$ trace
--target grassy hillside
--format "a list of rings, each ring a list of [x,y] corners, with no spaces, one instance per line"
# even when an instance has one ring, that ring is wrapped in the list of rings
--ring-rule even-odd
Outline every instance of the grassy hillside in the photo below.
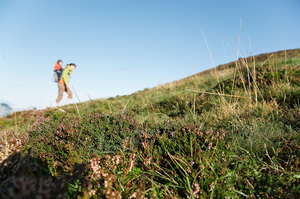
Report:
[[[298,198],[300,190],[299,152],[300,102],[300,49],[265,54],[238,60],[174,82],[137,92],[131,95],[105,99],[94,100],[62,107],[65,112],[52,108],[44,110],[19,112],[0,119],[0,127],[2,131],[0,142],[1,184],[0,196],[10,198],[21,196],[29,198],[38,194],[42,198],[208,198]]]

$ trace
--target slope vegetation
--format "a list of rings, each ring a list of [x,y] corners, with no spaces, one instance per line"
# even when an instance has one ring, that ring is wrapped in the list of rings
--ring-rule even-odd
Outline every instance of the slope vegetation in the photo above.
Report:
[[[238,60],[175,82],[138,92],[131,95],[112,98],[95,100],[63,107],[65,112],[50,108],[44,110],[19,112],[1,119],[0,124],[2,131],[0,143],[1,172],[0,181],[1,187],[0,196],[10,198],[20,196],[28,198],[38,195],[42,198],[244,198],[298,198],[300,191],[299,159],[300,105],[300,49],[296,49],[260,55]]]

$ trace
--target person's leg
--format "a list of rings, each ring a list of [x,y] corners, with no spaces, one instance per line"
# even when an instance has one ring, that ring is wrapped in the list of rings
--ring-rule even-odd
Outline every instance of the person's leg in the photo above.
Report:
[[[68,105],[70,101],[69,97],[68,99],[67,97],[67,101],[66,105]]]
[[[65,85],[62,83],[58,83],[58,87],[59,89],[58,93],[58,97],[56,101],[57,105],[56,103],[57,107],[59,107],[59,103],[61,100],[63,96],[63,93],[65,89]]]
[[[67,106],[69,103],[71,98],[72,99],[73,98],[73,94],[71,90],[70,89],[69,87],[67,90],[68,95],[67,102]]]

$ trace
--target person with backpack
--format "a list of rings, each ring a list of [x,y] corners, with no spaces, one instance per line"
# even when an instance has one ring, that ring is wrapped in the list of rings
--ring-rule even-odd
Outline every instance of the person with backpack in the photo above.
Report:
[[[57,107],[59,107],[59,103],[62,99],[63,95],[63,92],[66,92],[68,94],[67,103],[66,103],[68,106],[70,99],[74,98],[73,97],[73,94],[69,87],[70,75],[76,67],[77,66],[73,63],[67,65],[65,69],[64,69],[62,73],[61,78],[58,82],[58,89],[59,87],[58,97],[56,101],[57,105]]]
[[[61,79],[62,71],[63,71],[62,64],[63,63],[62,60],[59,59],[55,64],[54,67],[54,71],[56,75],[56,76],[55,80],[58,81]]]

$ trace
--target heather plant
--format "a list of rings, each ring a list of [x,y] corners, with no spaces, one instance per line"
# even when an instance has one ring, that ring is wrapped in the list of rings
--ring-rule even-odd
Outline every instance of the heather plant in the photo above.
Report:
[[[22,146],[25,140],[28,139],[28,135],[25,133],[21,133],[9,131],[3,131],[0,136],[0,163],[1,163],[5,160],[12,154],[16,152],[20,152],[22,150]]]
[[[133,195],[138,195],[142,196],[143,189],[146,187],[147,181],[143,177],[143,173],[141,169],[135,166],[136,162],[136,152],[128,147],[128,151],[125,152],[121,151],[112,155],[106,155],[101,158],[97,157],[92,158],[90,161],[91,171],[92,169],[91,178],[92,181],[90,190],[87,195],[91,195],[99,197],[114,198],[131,198],[135,196]],[[124,149],[127,149],[129,141],[127,139],[124,143]],[[146,183],[142,185],[141,190],[139,190],[141,183]]]
[[[37,118],[35,122],[28,131],[32,138],[27,143],[40,158],[45,158],[51,167],[51,173],[56,176],[60,176],[65,172],[72,170],[75,163],[80,164],[86,162],[88,162],[93,155],[101,155],[105,152],[111,151],[112,152],[119,150],[122,146],[123,140],[130,138],[133,144],[137,146],[139,143],[137,142],[138,134],[135,120],[126,114],[120,115],[106,115],[99,113],[95,114],[90,114],[81,119],[77,117],[64,117],[59,120],[56,116],[45,118]]]
[[[47,170],[47,163],[41,159],[35,159],[30,156],[30,152],[26,154],[25,144],[29,136],[24,135],[14,132],[2,132],[1,139],[1,146],[0,179],[0,188],[1,186],[0,197],[3,198],[33,198],[37,197],[50,199],[53,198],[65,198],[65,189],[63,185],[64,184],[62,180],[55,179],[51,176]]]
[[[65,112],[55,109],[22,112],[0,119],[0,126],[5,126],[0,141],[1,146],[2,170],[0,196],[15,197],[19,194],[27,198],[39,193],[51,193],[39,196],[46,198],[64,197],[71,198],[242,198],[298,198],[300,193],[299,158],[299,129],[300,125],[299,98],[299,49],[294,51],[278,52],[278,57],[272,54],[240,59],[236,61],[185,79],[135,93],[131,95],[112,98],[95,100],[63,107]],[[28,189],[21,186],[20,182],[27,185]]]

